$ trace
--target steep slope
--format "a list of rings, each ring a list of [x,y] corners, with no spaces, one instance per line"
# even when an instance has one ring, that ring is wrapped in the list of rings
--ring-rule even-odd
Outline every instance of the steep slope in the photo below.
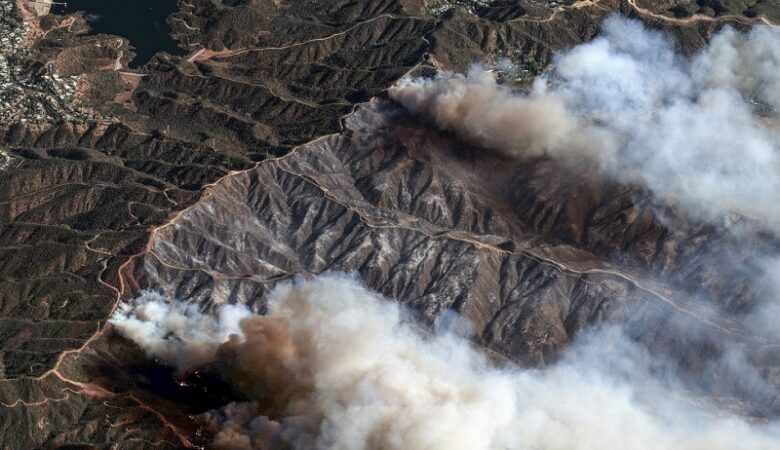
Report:
[[[751,256],[733,255],[739,243],[702,224],[686,224],[669,231],[635,200],[634,191],[577,173],[583,184],[569,183],[573,176],[542,160],[520,164],[487,157],[384,104],[365,105],[343,123],[341,119],[404,75],[508,56],[534,74],[549,62],[552,52],[593,38],[603,18],[615,11],[638,16],[681,37],[685,48],[698,47],[719,25],[772,19],[766,13],[674,18],[659,6],[620,2],[581,2],[553,9],[541,4],[447,5],[446,13],[425,1],[330,2],[327,7],[307,2],[197,0],[183,3],[171,20],[177,39],[192,52],[183,58],[161,55],[137,72],[126,70],[128,42],[110,36],[87,36],[83,18],[33,17],[21,1],[19,9],[32,25],[19,61],[25,83],[53,70],[77,78],[81,87],[78,106],[88,117],[0,123],[3,166],[0,181],[4,195],[0,207],[0,310],[0,427],[6,448],[54,447],[72,445],[127,448],[193,446],[200,438],[192,415],[222,404],[234,394],[216,379],[177,385],[169,370],[149,363],[138,349],[105,324],[117,301],[152,287],[208,306],[240,300],[261,309],[260,298],[278,280],[330,270],[357,270],[369,285],[390,297],[408,301],[432,322],[441,310],[452,307],[474,321],[481,343],[501,357],[529,364],[551,361],[585,323],[628,322],[652,348],[670,347],[677,358],[710,346],[709,337],[698,346],[675,341],[674,326],[691,323],[730,342],[754,342],[722,316],[709,316],[693,295],[703,288],[732,310],[749,301],[749,294],[734,295],[714,280],[725,272],[738,294],[749,281],[740,277],[739,266]],[[738,408],[759,416],[775,413],[775,398],[756,399],[746,394]],[[729,376],[719,379],[709,395],[733,395]],[[757,345],[763,367],[773,368],[777,358]],[[707,265],[724,254],[734,258],[725,268]],[[652,281],[670,275],[667,285]]]
[[[578,176],[544,162],[520,163],[491,156],[413,123],[394,106],[379,102],[361,108],[347,119],[347,132],[300,147],[285,157],[264,162],[258,168],[226,178],[209,190],[207,196],[156,233],[145,256],[136,266],[133,277],[140,285],[208,307],[228,303],[246,303],[261,311],[263,296],[278,282],[299,274],[317,274],[333,270],[359,273],[368,286],[391,298],[405,301],[431,324],[444,309],[455,310],[472,321],[480,343],[504,358],[531,365],[554,361],[559,351],[585,326],[609,323],[620,323],[650,348],[682,361],[694,357],[705,367],[731,345],[749,345],[756,354],[772,355],[771,344],[716,312],[686,284],[646,267],[638,269],[613,265],[621,259],[619,250],[600,255],[583,246],[565,242],[543,228],[533,229],[522,222],[539,223],[551,214],[546,208],[513,211],[517,196],[552,205],[569,200],[569,195],[556,195],[563,185],[579,191],[577,205],[587,210],[579,215],[609,217],[610,224],[627,215],[637,219],[630,225],[650,231],[637,234],[631,242],[655,250],[643,240],[658,244],[660,224],[640,214],[642,204],[618,211],[611,207],[615,197],[627,202],[636,194],[582,174]],[[714,250],[723,251],[726,231],[711,231],[720,238],[703,241],[689,238],[684,251],[667,256],[681,273],[707,271],[703,284],[740,283],[731,266],[712,263]],[[743,391],[745,413],[775,415],[778,398],[759,398]],[[741,383],[726,367],[711,374],[693,373],[695,379]],[[584,224],[586,234],[619,243],[596,222]],[[725,383],[709,394],[740,397]],[[571,223],[565,213],[550,219],[555,224]],[[761,367],[776,367],[778,361],[769,355]],[[521,183],[515,178],[520,172],[527,181]],[[637,259],[645,255],[634,248]],[[674,237],[682,241],[686,231]]]

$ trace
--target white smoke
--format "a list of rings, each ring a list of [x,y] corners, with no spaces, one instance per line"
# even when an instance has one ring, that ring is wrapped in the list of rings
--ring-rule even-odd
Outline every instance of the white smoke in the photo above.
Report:
[[[191,306],[147,294],[123,307],[111,320],[118,331],[138,343],[151,355],[182,369],[212,361],[224,368],[227,378],[252,401],[232,404],[206,415],[218,449],[250,449],[254,448],[428,450],[529,449],[771,449],[780,447],[780,427],[775,423],[757,425],[729,415],[715,415],[671,395],[667,384],[656,383],[650,373],[651,357],[613,328],[584,336],[559,363],[542,370],[522,370],[514,367],[496,368],[452,326],[430,335],[408,320],[399,305],[377,296],[353,278],[333,274],[279,285],[268,296],[268,315],[260,316],[225,308],[215,316],[195,313]],[[228,339],[223,332],[236,329],[229,319],[239,319],[239,331]]]
[[[758,331],[773,342],[780,342],[780,327],[778,327],[778,318],[780,318],[780,283],[780,255],[774,255],[765,257],[757,262],[758,272],[753,282],[754,288],[758,293],[755,300],[743,317],[743,322],[746,329]]]
[[[693,57],[682,56],[664,34],[646,29],[640,22],[614,17],[605,21],[602,36],[558,55],[547,72],[536,80],[529,94],[512,91],[498,84],[493,73],[476,65],[465,75],[443,72],[433,79],[405,78],[390,89],[390,96],[416,114],[425,115],[443,130],[450,130],[471,143],[517,157],[535,156],[544,153],[572,164],[584,158],[597,162],[605,173],[623,182],[643,184],[664,200],[675,200],[695,214],[716,215],[735,212],[759,217],[780,225],[780,205],[776,196],[780,189],[780,137],[775,119],[780,103],[780,30],[757,26],[745,35],[728,28],[716,35],[705,48]]]
[[[219,308],[215,316],[204,314],[195,305],[183,303],[168,303],[162,295],[153,291],[145,291],[137,298],[127,303],[120,304],[112,316],[112,321],[124,336],[136,342],[151,357],[156,357],[184,371],[199,367],[215,359],[215,355],[219,345],[233,335],[240,334],[239,321],[253,313],[243,306],[227,305]]]

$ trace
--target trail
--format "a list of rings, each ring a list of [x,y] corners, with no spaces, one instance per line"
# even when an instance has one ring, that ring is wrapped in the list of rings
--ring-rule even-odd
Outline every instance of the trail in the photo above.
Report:
[[[229,177],[255,170],[261,166],[268,164],[276,164],[278,169],[301,178],[321,191],[324,197],[354,213],[368,228],[401,228],[422,234],[432,239],[446,238],[458,241],[492,252],[527,257],[567,275],[572,276],[586,283],[594,284],[614,292],[612,288],[602,282],[585,279],[587,275],[599,274],[617,278],[629,283],[637,289],[668,305],[680,313],[721,332],[729,335],[746,337],[767,344],[767,339],[749,334],[720,317],[713,317],[683,304],[636,276],[610,267],[576,267],[545,255],[541,249],[507,250],[485,242],[484,237],[476,236],[462,230],[446,229],[410,215],[403,223],[377,223],[356,207],[336,197],[314,179],[287,169],[278,163],[323,140],[339,134],[326,135],[295,148],[281,157],[266,159],[250,169],[228,174],[204,188],[204,195],[191,208],[214,193],[213,188]],[[253,276],[227,277],[209,270],[174,265],[164,260],[165,258],[148,249],[148,253],[170,269],[181,271],[199,271],[216,280],[239,279],[263,284],[276,281],[291,275],[284,273],[268,278]],[[190,208],[181,211],[177,217],[156,230],[161,230],[166,227],[175,225],[177,219]],[[597,4],[598,0],[584,1],[582,7]],[[629,297],[635,300],[647,300],[639,298]],[[342,120],[350,115],[346,114]]]
[[[635,0],[625,0],[628,5],[639,15],[671,23],[682,25],[691,25],[700,22],[735,22],[747,25],[765,24],[769,26],[776,27],[777,25],[773,23],[766,17],[762,15],[752,19],[742,16],[734,14],[730,14],[714,17],[698,14],[683,18],[678,18],[657,13],[638,5]],[[579,0],[571,5],[557,7],[547,18],[530,18],[520,17],[507,22],[514,22],[547,23],[556,19],[557,15],[562,12],[586,8],[599,7],[600,0]]]
[[[42,34],[42,38],[47,36],[51,32],[65,27],[68,32],[72,32],[71,28],[75,21],[74,17],[67,17],[61,22],[57,25],[46,31]]]
[[[255,82],[249,82],[245,80],[234,78],[222,73],[215,73],[213,76],[233,83],[260,88],[268,92],[272,96],[289,103],[298,103],[311,108],[317,108],[321,106],[320,104],[313,102],[279,93],[275,91],[270,87],[264,84]],[[205,79],[209,79],[210,78],[199,74],[190,73],[180,69],[179,72],[184,75],[189,77]],[[207,53],[212,51],[203,49],[198,52],[203,52]],[[187,60],[191,62],[196,55]],[[199,61],[204,59],[194,59]],[[344,104],[343,102],[339,102],[339,104]]]
[[[23,399],[17,399],[11,404],[0,402],[0,406],[7,407],[25,406],[25,407],[42,405],[48,402],[68,400],[70,393],[92,397],[111,397],[117,395],[97,384],[79,381],[68,377],[59,370],[67,357],[77,356],[86,350],[109,329],[108,321],[98,321],[96,331],[78,348],[67,350],[59,354],[52,368],[37,377],[23,377],[19,379],[2,379],[0,383],[18,381],[22,379],[45,382],[49,377],[53,376],[65,383],[72,385],[76,389],[66,388],[62,389],[65,394],[62,398],[49,398],[39,401],[27,401]],[[103,261],[103,268],[97,278],[97,282],[115,292],[114,299],[110,310],[106,317],[110,317],[116,308],[127,290],[127,285],[123,275],[124,271],[149,249],[149,243],[144,250],[127,258],[125,262],[121,264],[117,270],[119,282],[119,288],[103,280],[104,274],[108,268],[107,259]],[[132,400],[141,408],[151,413],[180,440],[182,445],[187,448],[194,448],[193,444],[161,413],[130,394],[128,397]],[[88,250],[101,254],[116,256],[108,252],[91,247],[92,243],[100,234],[84,243]],[[150,230],[150,243],[158,230],[168,225],[168,222]],[[171,220],[176,220],[184,210],[182,210]]]
[[[409,218],[415,222],[423,224],[428,228],[438,231],[432,233],[425,230],[421,227],[414,227],[400,223],[378,224],[374,222],[361,211],[352,205],[342,201],[331,195],[328,189],[318,184],[314,179],[280,167],[279,169],[292,175],[300,177],[320,190],[326,198],[355,213],[368,228],[401,228],[423,234],[432,239],[443,237],[466,243],[479,248],[493,252],[529,257],[542,264],[552,267],[560,272],[577,278],[587,283],[597,284],[607,289],[612,290],[607,286],[601,283],[583,279],[583,276],[590,274],[602,274],[617,277],[633,285],[638,289],[647,293],[672,307],[679,312],[726,334],[744,336],[744,330],[718,323],[670,298],[657,290],[649,287],[635,276],[610,268],[593,268],[579,269],[542,255],[532,249],[516,251],[503,249],[487,243],[465,231],[446,229],[425,221],[417,217]],[[755,336],[749,336],[758,340],[765,341],[765,339]],[[467,236],[457,236],[462,233]]]
[[[132,394],[128,396],[128,397],[138,404],[143,409],[156,416],[161,423],[178,439],[185,448],[196,448],[196,446],[172,423],[168,420],[166,416],[148,405]]]
[[[316,186],[326,198],[355,213],[368,228],[403,228],[426,235],[432,239],[452,239],[492,252],[524,256],[588,283],[596,283],[608,289],[604,283],[585,279],[588,274],[601,274],[622,279],[672,307],[679,312],[730,335],[744,335],[743,331],[714,321],[676,301],[635,276],[612,268],[597,267],[581,268],[574,267],[566,262],[555,260],[538,249],[507,250],[485,242],[483,237],[473,235],[465,231],[442,228],[416,217],[412,218],[421,226],[400,223],[380,224],[373,221],[364,212],[342,200],[336,198],[315,180],[298,173],[288,172]],[[295,148],[282,157],[268,159],[248,169],[231,172],[204,186],[200,197],[188,207],[181,210],[164,223],[150,230],[145,248],[138,253],[127,258],[117,269],[119,286],[115,286],[103,279],[109,268],[108,259],[104,260],[97,282],[111,290],[114,298],[109,316],[128,292],[128,284],[123,273],[140,258],[147,255],[157,258],[161,264],[177,270],[199,270],[219,280],[219,275],[210,271],[170,265],[166,263],[150,248],[159,231],[175,225],[188,210],[213,194],[213,188],[230,177],[255,170],[259,165],[277,162],[294,154],[297,150],[332,136],[326,135]],[[98,385],[71,379],[59,371],[64,361],[71,356],[77,356],[103,335],[109,327],[105,321],[99,321],[96,331],[78,348],[62,352],[57,358],[53,367],[33,380],[42,380],[53,376],[75,388],[63,388],[64,397],[31,402],[19,399],[10,404],[1,403],[4,407],[32,406],[50,401],[64,401],[72,394],[97,397],[116,395]],[[187,62],[205,61],[214,58],[235,56],[252,52],[281,51],[314,43],[331,40],[344,35],[360,27],[385,18],[415,20],[415,16],[402,16],[386,13],[357,23],[341,31],[324,36],[280,46],[234,49],[215,51],[204,48],[197,51],[187,58]],[[777,26],[766,17],[760,16],[753,20],[737,15],[728,15],[713,17],[698,14],[685,18],[676,18],[657,13],[637,5],[636,0],[626,0],[627,4],[639,15],[676,24],[689,25],[701,22],[734,22],[752,25],[759,23],[771,26]],[[557,8],[546,18],[518,18],[517,21],[544,23],[555,20],[560,12],[572,9],[599,7],[600,0],[580,0],[569,6]],[[154,414],[181,442],[184,446],[191,447],[192,443],[161,413],[131,395],[132,399],[142,408]],[[58,186],[49,186],[37,191],[26,192],[0,203],[6,203],[68,185],[77,185],[82,183],[66,183]],[[100,235],[96,235],[84,244],[89,251],[113,257],[117,255],[90,246]],[[92,188],[119,189],[123,186],[104,184],[86,184]],[[237,277],[257,282],[275,282],[278,278],[261,280],[255,277]],[[121,52],[113,66],[114,70],[121,70]],[[124,76],[141,78],[144,74],[119,72]],[[299,100],[280,97],[285,100],[316,106]],[[183,19],[173,18],[181,21],[186,28],[193,29]],[[142,188],[152,192],[159,192],[146,186]],[[279,97],[266,86],[255,85],[264,88]],[[71,18],[68,28],[74,23]]]
[[[337,37],[342,36],[357,28],[381,19],[388,18],[403,20],[423,19],[421,17],[415,16],[398,15],[391,13],[384,13],[357,23],[341,31],[322,37],[314,38],[281,46],[255,47],[231,50],[229,49],[218,51],[209,50],[204,48],[197,51],[187,59],[188,63],[198,60],[204,60],[216,57],[230,57],[252,52],[279,51],[302,46],[313,43],[327,41]]]
[[[507,21],[510,22],[542,23],[549,23],[556,19],[557,15],[562,12],[573,10],[595,7],[598,7],[601,0],[579,0],[572,4],[567,6],[560,6],[554,9],[548,17],[542,18],[531,18],[521,17]]]
[[[676,18],[656,13],[648,9],[643,8],[636,4],[636,0],[626,0],[629,5],[640,15],[672,23],[687,25],[694,24],[698,22],[735,22],[747,25],[754,25],[761,23],[770,26],[775,27],[776,25],[770,21],[764,16],[759,16],[753,20],[740,15],[730,14],[714,17],[699,14],[695,14],[689,17],[683,18]]]

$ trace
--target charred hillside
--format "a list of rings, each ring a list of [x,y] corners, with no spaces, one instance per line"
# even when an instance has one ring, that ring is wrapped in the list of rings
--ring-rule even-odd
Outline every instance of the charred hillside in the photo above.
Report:
[[[672,206],[660,217],[664,204],[642,187],[603,178],[592,166],[564,167],[547,157],[519,160],[488,153],[410,113],[388,98],[385,91],[405,75],[430,75],[443,70],[463,71],[476,60],[492,65],[505,58],[521,69],[512,81],[521,91],[552,61],[554,53],[595,38],[605,18],[616,12],[673,34],[685,51],[694,52],[725,24],[742,28],[775,21],[778,13],[770,3],[589,1],[571,2],[434,2],[407,0],[313,2],[198,0],[183,2],[168,21],[186,57],[159,54],[137,71],[127,68],[132,44],[117,36],[90,35],[83,15],[37,17],[26,2],[19,0],[12,10],[29,24],[15,60],[25,99],[42,99],[38,82],[46,73],[72,78],[78,87],[64,110],[80,112],[64,118],[48,110],[36,120],[0,122],[0,337],[0,426],[3,448],[191,448],[212,442],[196,416],[244,396],[212,370],[183,375],[146,358],[142,350],[107,323],[117,305],[150,288],[209,310],[226,303],[241,303],[263,313],[266,294],[284,280],[331,271],[355,271],[370,289],[411,306],[426,327],[435,325],[445,310],[454,310],[474,323],[474,340],[496,360],[534,366],[554,363],[582,329],[607,323],[624,325],[633,339],[682,368],[706,365],[710,377],[685,385],[697,400],[762,420],[777,415],[777,346],[734,319],[748,313],[761,295],[751,268],[762,264],[753,249],[776,248],[776,237],[745,217],[746,234],[733,234],[720,224],[692,219]],[[766,391],[747,386],[721,355],[743,346]]]

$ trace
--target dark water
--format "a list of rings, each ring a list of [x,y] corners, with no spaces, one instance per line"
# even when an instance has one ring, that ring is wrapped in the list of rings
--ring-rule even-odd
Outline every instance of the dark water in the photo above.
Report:
[[[176,55],[184,55],[186,51],[178,47],[176,42],[170,35],[171,30],[166,22],[166,18],[177,11],[177,0],[66,0],[67,7],[56,6],[51,9],[53,13],[71,13],[79,11],[86,12],[85,17],[90,26],[92,34],[109,34],[122,36],[128,39],[135,50],[136,56],[129,65],[133,68],[139,67],[149,61],[154,54],[163,51]]]

